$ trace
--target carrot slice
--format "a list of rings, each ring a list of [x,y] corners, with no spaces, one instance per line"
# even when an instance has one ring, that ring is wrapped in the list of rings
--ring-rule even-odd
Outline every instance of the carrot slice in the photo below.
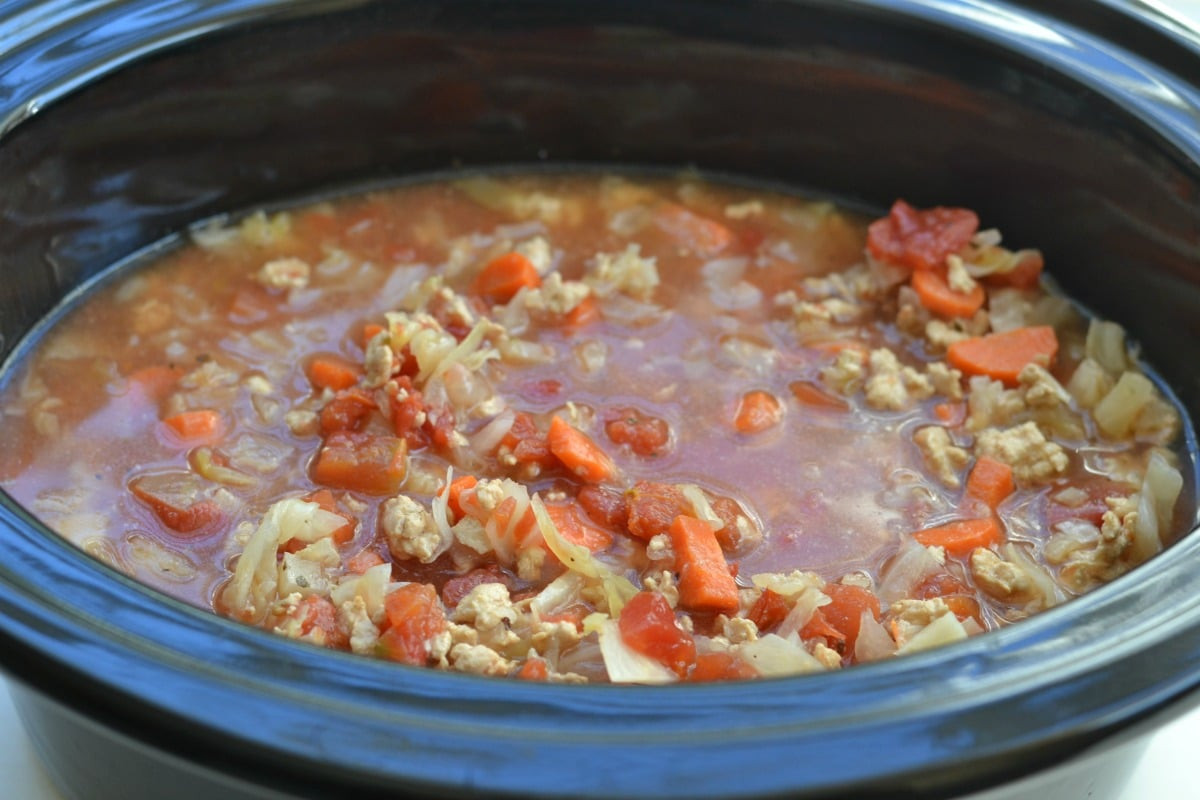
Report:
[[[383,325],[375,323],[368,323],[363,326],[362,335],[361,346],[365,348],[368,343],[377,335],[387,329]]]
[[[330,389],[334,391],[340,391],[348,389],[358,383],[359,373],[357,369],[341,359],[329,356],[318,356],[309,363],[307,372],[310,381],[316,389]]]
[[[970,554],[974,549],[1000,543],[1004,540],[1003,530],[999,521],[993,517],[959,520],[943,525],[914,532],[913,537],[922,545],[943,547],[949,554],[961,557]]]
[[[1001,502],[1015,491],[1012,466],[987,456],[981,456],[977,460],[968,477],[966,485],[966,495],[982,502],[990,509],[994,511]]]
[[[798,380],[789,384],[789,388],[797,401],[804,405],[812,408],[842,411],[846,411],[849,407],[845,400],[830,393],[815,382],[804,380]]]
[[[472,292],[483,297],[488,302],[502,304],[508,302],[524,287],[537,288],[541,283],[541,279],[535,267],[527,257],[515,251],[499,256],[489,262],[477,276],[472,286]]]
[[[455,523],[462,518],[464,514],[461,503],[462,493],[477,486],[477,480],[474,476],[468,475],[464,475],[456,478],[452,481],[449,487],[449,494],[447,500],[447,504],[448,508],[453,515]]]
[[[590,483],[599,483],[614,477],[617,468],[609,457],[592,439],[557,416],[553,416],[547,437],[550,452],[573,474]]]
[[[734,427],[741,434],[756,434],[766,431],[780,422],[783,415],[783,407],[777,398],[769,392],[762,390],[753,390],[743,395],[734,416]]]
[[[1010,386],[1016,385],[1019,373],[1027,364],[1036,363],[1046,366],[1052,364],[1058,349],[1058,341],[1053,328],[1049,326],[1033,326],[963,340],[949,345],[947,359],[951,365],[969,375],[984,375],[1001,381]]]
[[[522,680],[535,681],[545,681],[549,678],[548,666],[546,660],[540,657],[534,656],[528,658],[515,674],[515,677]]]
[[[982,286],[976,284],[969,292],[963,293],[953,289],[938,270],[918,270],[913,273],[911,283],[922,305],[931,312],[948,317],[970,317],[982,307],[985,300],[985,292]]]
[[[342,432],[337,432],[327,438],[318,453],[312,468],[312,478],[317,484],[377,495],[389,495],[397,492],[405,477],[407,465],[407,448],[405,440],[387,436]]]
[[[738,589],[712,527],[705,521],[681,514],[675,518],[668,531],[676,557],[676,570],[679,574],[678,586],[681,606],[696,611],[729,612],[737,609],[739,604]]]
[[[224,432],[224,425],[219,414],[211,409],[197,409],[182,412],[165,418],[163,423],[171,438],[181,445],[190,447],[205,444],[213,444],[221,438]]]
[[[599,304],[594,295],[590,294],[563,316],[562,323],[564,329],[569,332],[573,332],[587,325],[600,320],[603,316]]]

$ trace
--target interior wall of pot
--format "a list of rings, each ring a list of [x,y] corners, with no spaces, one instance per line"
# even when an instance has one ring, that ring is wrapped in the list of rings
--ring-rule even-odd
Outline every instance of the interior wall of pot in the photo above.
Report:
[[[428,170],[518,162],[689,165],[782,183],[881,209],[899,195],[918,205],[967,205],[978,209],[986,225],[1002,228],[1010,245],[1042,247],[1052,273],[1085,304],[1128,325],[1195,416],[1200,416],[1200,378],[1193,366],[1200,333],[1200,267],[1195,256],[1200,219],[1197,167],[1116,108],[1039,66],[882,11],[849,10],[835,3],[462,3],[376,3],[347,11],[247,25],[148,57],[58,101],[0,141],[0,263],[8,286],[0,297],[2,352],[67,290],[113,261],[195,220],[356,181],[386,179]]]

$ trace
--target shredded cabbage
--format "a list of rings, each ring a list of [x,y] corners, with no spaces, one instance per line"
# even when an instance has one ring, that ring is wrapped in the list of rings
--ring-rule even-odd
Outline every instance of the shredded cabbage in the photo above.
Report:
[[[696,484],[680,484],[679,487],[685,499],[689,501],[692,507],[693,513],[696,517],[708,523],[714,531],[722,529],[725,523],[714,511],[705,493]]]
[[[907,654],[937,647],[967,638],[967,633],[962,624],[953,613],[948,612],[934,620],[896,650],[897,655]]]
[[[279,546],[293,538],[309,544],[329,535],[345,524],[345,519],[338,515],[324,510],[318,504],[293,497],[278,501],[267,510],[254,533],[250,537],[236,565],[233,577],[224,593],[225,603],[233,613],[247,620],[261,620],[266,614],[270,605],[277,597],[278,574],[277,557]]]
[[[738,646],[738,655],[753,667],[764,677],[776,677],[820,671],[825,668],[795,637],[785,638],[772,633]]]
[[[559,534],[548,514],[540,498],[535,494],[531,500],[531,504],[538,527],[548,548],[569,570],[601,582],[607,596],[610,615],[617,616],[627,601],[637,593],[637,588],[627,579],[614,573],[594,557],[586,547],[568,541]]]
[[[385,563],[371,567],[360,575],[345,578],[330,592],[330,598],[338,608],[358,596],[363,599],[367,613],[373,622],[379,623],[384,617],[384,600],[391,583],[391,563]]]

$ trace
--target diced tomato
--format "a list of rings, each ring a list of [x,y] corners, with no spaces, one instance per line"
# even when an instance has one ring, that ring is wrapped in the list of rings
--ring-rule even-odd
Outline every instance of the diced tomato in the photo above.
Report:
[[[670,441],[670,425],[664,420],[645,413],[635,407],[623,407],[612,410],[604,427],[606,434],[610,440],[619,445],[627,445],[636,454],[646,457],[653,457],[661,455],[666,452]]]
[[[307,595],[301,600],[295,613],[301,624],[301,634],[322,642],[324,646],[333,649],[349,649],[349,637],[338,624],[336,607],[329,599],[316,595]]]
[[[362,574],[372,567],[385,563],[385,559],[375,549],[367,548],[354,555],[345,561],[345,569],[347,573],[356,574]]]
[[[667,600],[660,594],[653,592],[639,592],[622,609],[619,619],[619,628],[625,644],[634,650],[660,662],[682,677],[696,660],[696,646],[693,637],[677,625],[674,612]]]
[[[641,540],[648,540],[656,535],[667,533],[676,517],[692,512],[691,505],[686,499],[679,488],[673,485],[640,480],[635,486],[626,493],[628,512],[628,532]]]
[[[867,248],[879,260],[914,269],[927,270],[941,267],[949,255],[961,252],[977,232],[979,224],[978,216],[968,209],[941,207],[919,210],[898,199],[893,205],[888,216],[875,221],[868,228]]]
[[[914,599],[928,599],[940,596],[960,621],[972,617],[982,626],[982,620],[980,604],[973,590],[959,579],[948,573],[937,573],[927,577],[911,591]]]
[[[209,498],[207,483],[192,473],[171,471],[146,475],[133,479],[129,485],[130,492],[151,510],[166,528],[177,534],[198,535],[211,531],[224,517],[223,511]]]
[[[312,478],[316,483],[326,486],[377,495],[396,494],[405,477],[407,466],[407,448],[404,440],[389,436],[344,432],[339,432],[331,435],[325,440],[313,463]]]
[[[629,514],[628,505],[623,493],[607,487],[587,485],[580,488],[577,499],[591,520],[608,529],[620,531],[626,529]]]
[[[372,395],[357,386],[338,392],[324,407],[320,413],[320,427],[322,435],[326,436],[334,432],[343,431],[359,431],[365,426],[371,415],[378,407]]]
[[[583,509],[577,504],[562,505],[558,504],[547,504],[545,508],[558,533],[568,541],[585,547],[594,552],[606,549],[612,545],[613,537],[611,532],[597,525],[589,519]]]
[[[800,637],[804,639],[819,638],[824,638],[828,646],[840,652],[844,652],[845,648],[846,635],[830,623],[821,609],[817,608],[813,612],[809,620],[799,632]]]
[[[845,637],[845,652],[853,653],[861,623],[862,611],[869,611],[877,621],[880,615],[880,601],[871,591],[854,585],[829,583],[821,591],[831,598],[831,603],[821,607],[821,611],[826,621]]]
[[[767,632],[776,627],[784,620],[790,611],[786,599],[781,595],[768,588],[764,589],[747,614],[747,618],[754,622],[761,632]]]
[[[709,682],[746,679],[758,677],[758,672],[741,658],[726,652],[712,652],[698,655],[692,669],[684,679],[689,682]]]
[[[502,583],[511,591],[515,585],[513,578],[497,565],[493,563],[472,570],[464,574],[448,579],[443,586],[441,596],[444,603],[447,607],[453,608],[468,594],[477,586],[489,583]]]
[[[408,583],[394,590],[387,595],[384,602],[388,628],[380,636],[378,647],[381,655],[392,660],[416,666],[427,664],[430,640],[446,629],[446,618],[435,589],[430,584]]]
[[[536,464],[542,467],[547,467],[555,464],[557,460],[551,452],[546,434],[539,430],[531,415],[524,412],[517,412],[510,430],[501,441],[500,447],[510,453],[519,464]]]

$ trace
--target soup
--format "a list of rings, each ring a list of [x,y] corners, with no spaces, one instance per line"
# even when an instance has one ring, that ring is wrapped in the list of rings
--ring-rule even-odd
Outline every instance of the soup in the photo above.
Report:
[[[194,229],[189,241],[145,268],[122,272],[76,305],[8,375],[0,472],[4,488],[55,530],[113,567],[187,602],[308,643],[429,667],[538,680],[654,683],[752,678],[833,669],[928,649],[1009,624],[1113,579],[1154,555],[1181,528],[1180,413],[1144,374],[1118,325],[1084,317],[1045,279],[1039,251],[1010,248],[966,208],[916,209],[901,200],[874,222],[826,203],[688,176],[667,179],[582,175],[479,176],[409,185]]]

